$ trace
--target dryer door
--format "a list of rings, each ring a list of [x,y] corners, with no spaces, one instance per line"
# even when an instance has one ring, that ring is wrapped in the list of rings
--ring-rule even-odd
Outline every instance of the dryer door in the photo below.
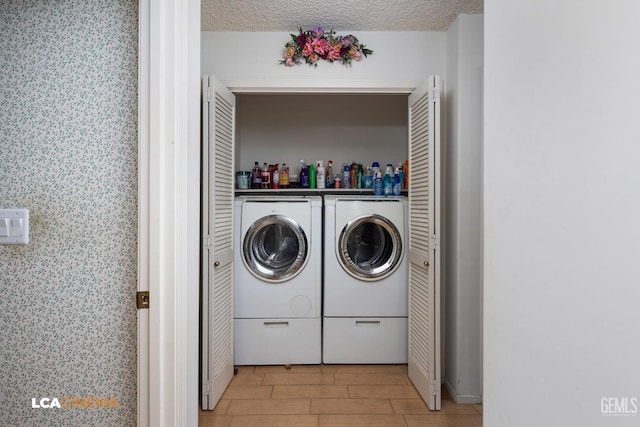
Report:
[[[343,228],[337,243],[338,258],[344,270],[353,277],[366,281],[375,281],[383,279],[393,273],[399,265],[402,258],[402,238],[396,226],[386,218],[379,215],[373,214],[359,217],[351,221]]]
[[[301,272],[308,259],[308,241],[303,229],[297,222],[290,218],[280,215],[271,215],[262,218],[253,223],[245,235],[243,243],[243,259],[250,272],[260,279],[274,283],[286,281],[294,277]]]

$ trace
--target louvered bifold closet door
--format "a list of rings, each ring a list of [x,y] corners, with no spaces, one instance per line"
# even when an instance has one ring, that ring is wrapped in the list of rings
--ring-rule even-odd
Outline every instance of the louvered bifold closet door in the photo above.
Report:
[[[203,92],[202,125],[203,129],[202,160],[202,278],[202,388],[202,409],[213,410],[233,376],[233,255],[234,139],[235,96],[214,77],[209,76],[203,79]]]
[[[440,229],[439,209],[440,203],[440,147],[439,143],[440,125],[440,78],[432,75],[428,82],[416,89],[409,97],[409,279],[409,340],[408,363],[409,377],[424,400],[431,410],[441,410],[440,333],[440,247],[439,243]]]

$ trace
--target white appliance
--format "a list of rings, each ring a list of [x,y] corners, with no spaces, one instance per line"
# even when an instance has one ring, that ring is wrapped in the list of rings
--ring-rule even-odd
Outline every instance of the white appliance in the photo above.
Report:
[[[278,196],[274,197],[254,196],[242,196],[235,199],[234,250],[234,364],[239,365],[316,364],[321,363],[322,198],[318,196]]]
[[[325,239],[324,256],[323,363],[407,363],[407,316],[408,312],[407,233],[407,197],[345,196],[328,196],[324,197],[324,233]]]

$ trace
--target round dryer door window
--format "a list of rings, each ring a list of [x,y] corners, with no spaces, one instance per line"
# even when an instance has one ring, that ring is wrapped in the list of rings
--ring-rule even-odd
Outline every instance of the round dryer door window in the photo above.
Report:
[[[246,233],[243,243],[243,256],[245,263],[252,274],[268,282],[283,282],[296,276],[302,269],[306,263],[308,251],[308,244],[306,236],[301,226],[290,218],[279,215],[271,215],[260,219],[253,224]]]
[[[375,214],[360,217],[348,223],[341,232],[338,243],[338,258],[342,266],[347,273],[356,278],[367,281],[374,281],[382,279],[393,273],[399,265],[402,255],[402,240],[400,234],[394,224],[384,217]]]

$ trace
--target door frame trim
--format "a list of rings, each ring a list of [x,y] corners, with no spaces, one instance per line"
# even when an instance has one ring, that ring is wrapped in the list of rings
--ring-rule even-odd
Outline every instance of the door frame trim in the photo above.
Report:
[[[199,221],[189,221],[200,216],[200,1],[192,0],[183,2],[139,0],[139,29],[138,194],[138,290],[150,291],[150,308],[138,313],[138,384],[137,425],[142,426],[198,425],[198,415],[199,265]]]

